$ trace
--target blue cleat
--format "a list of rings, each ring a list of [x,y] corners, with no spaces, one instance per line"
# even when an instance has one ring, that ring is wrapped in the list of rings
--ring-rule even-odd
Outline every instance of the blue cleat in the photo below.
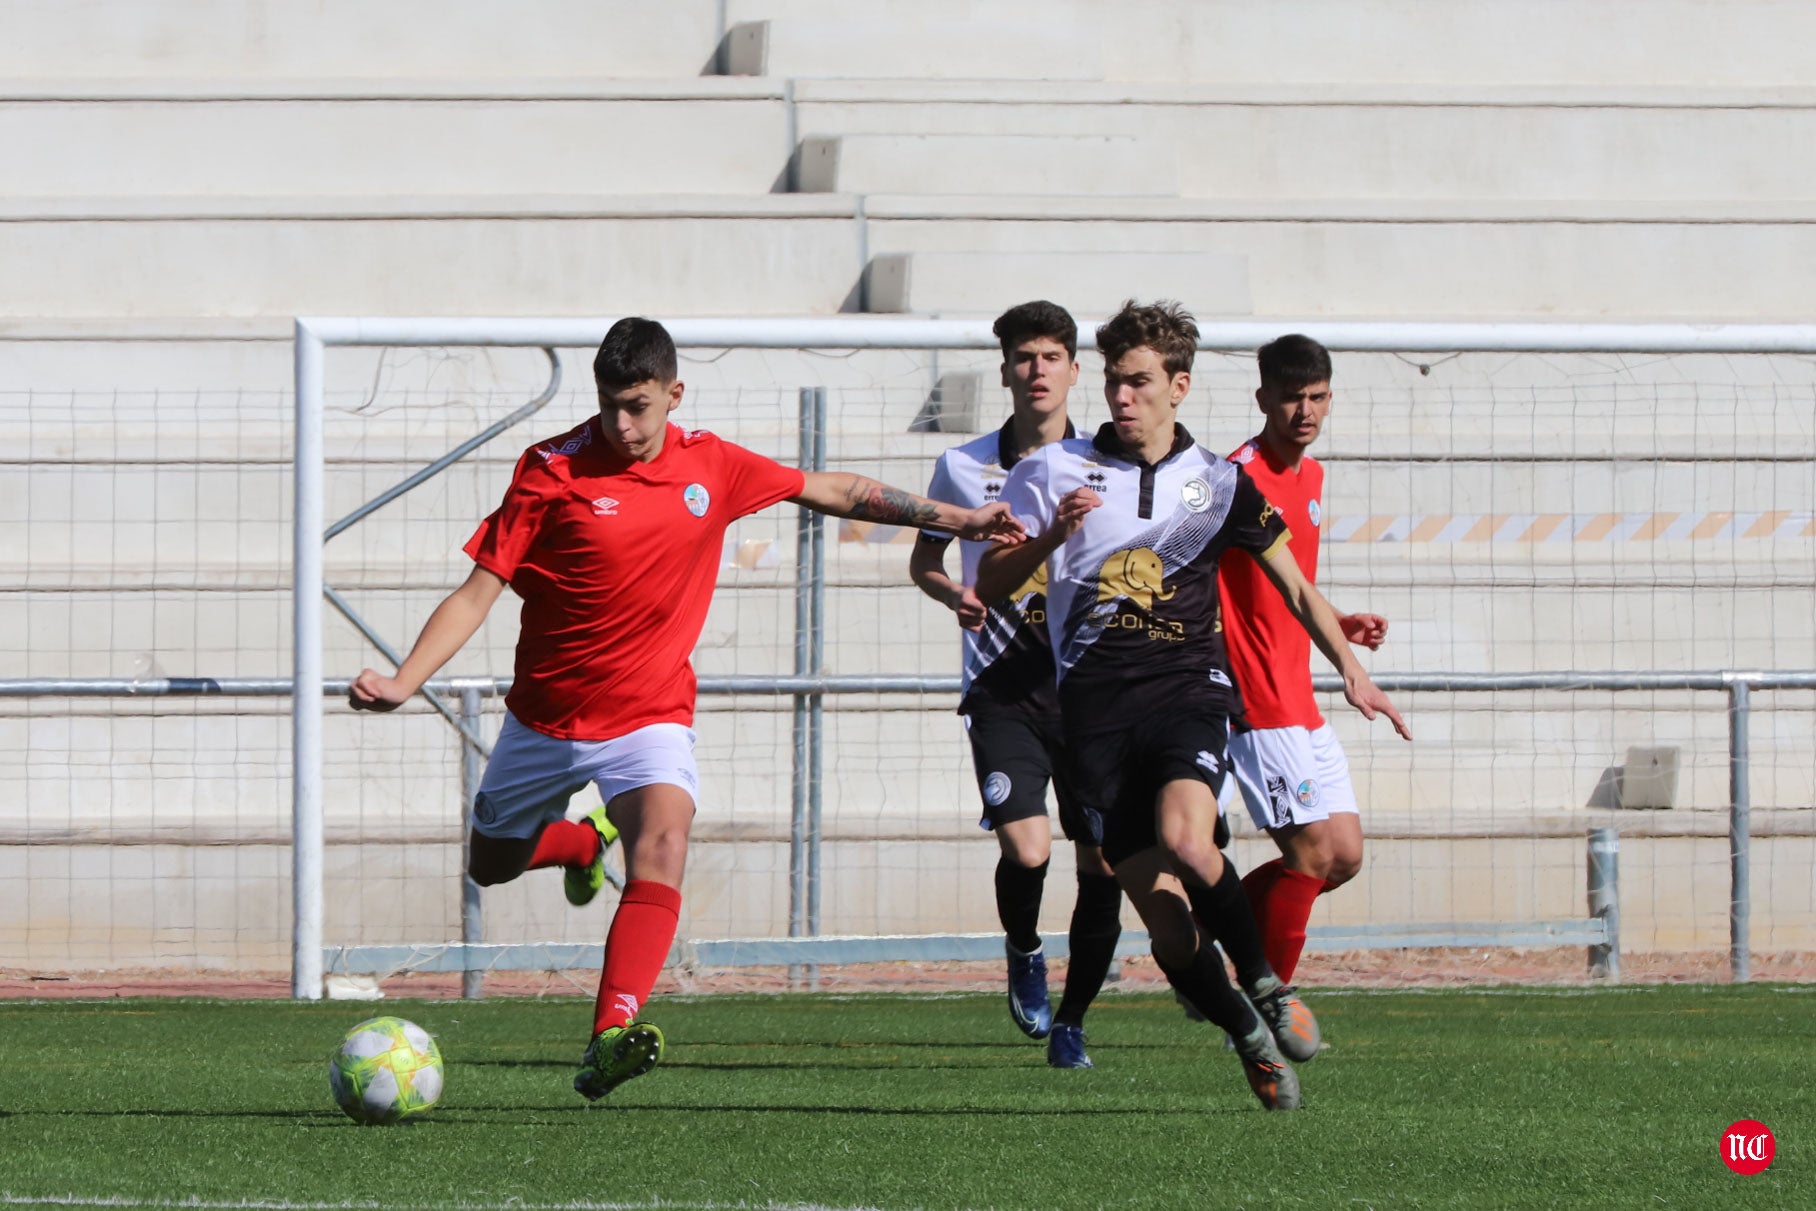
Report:
[[[1047,983],[1047,968],[1043,953],[1039,949],[1029,955],[1020,952],[1006,942],[1009,1009],[1015,1024],[1028,1037],[1039,1039],[1047,1037],[1052,1029],[1052,1016]]]
[[[1094,1065],[1085,1050],[1086,1037],[1082,1026],[1068,1023],[1057,1023],[1052,1026],[1048,1039],[1048,1066],[1058,1069],[1093,1069]]]

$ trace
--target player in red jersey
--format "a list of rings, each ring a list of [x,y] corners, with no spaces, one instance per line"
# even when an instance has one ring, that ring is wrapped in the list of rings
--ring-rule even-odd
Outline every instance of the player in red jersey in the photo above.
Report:
[[[1343,750],[1312,696],[1309,639],[1250,555],[1230,549],[1219,562],[1219,585],[1228,663],[1243,697],[1244,714],[1234,723],[1229,754],[1238,785],[1255,825],[1268,831],[1283,855],[1251,871],[1242,881],[1262,933],[1267,959],[1281,979],[1290,983],[1306,939],[1306,925],[1316,898],[1350,880],[1361,867],[1363,843],[1358,809]],[[1323,467],[1308,452],[1330,412],[1332,367],[1327,349],[1307,336],[1286,335],[1261,348],[1258,357],[1261,384],[1255,396],[1264,420],[1262,431],[1230,454],[1281,513],[1294,538],[1289,547],[1306,580],[1315,583],[1322,521]],[[1348,642],[1378,649],[1389,626],[1383,616],[1339,613],[1338,621]]]
[[[626,885],[608,934],[591,1038],[573,1085],[593,1100],[660,1061],[664,1039],[655,1025],[638,1020],[673,942],[698,777],[693,755],[696,682],[689,658],[704,623],[720,564],[724,531],[732,521],[785,499],[837,516],[1015,542],[1022,531],[1000,503],[963,511],[849,473],[802,473],[706,433],[682,430],[667,420],[683,399],[675,346],[660,323],[628,317],[607,332],[594,363],[600,415],[522,455],[501,507],[484,520],[465,548],[477,567],[437,608],[395,677],[364,669],[348,690],[353,708],[384,711],[401,705],[473,635],[507,583],[524,602],[507,718],[480,786],[469,847],[469,875],[482,886],[509,881],[530,868],[568,867],[570,900],[585,902],[602,882],[602,853],[612,830],[623,832]],[[568,798],[589,783],[597,785],[606,806],[584,822],[564,819]]]

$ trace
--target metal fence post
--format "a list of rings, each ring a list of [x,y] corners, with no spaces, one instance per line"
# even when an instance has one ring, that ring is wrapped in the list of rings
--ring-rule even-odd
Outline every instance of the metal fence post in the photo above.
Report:
[[[1738,983],[1750,981],[1750,787],[1749,783],[1750,747],[1750,683],[1737,674],[1729,682],[1730,799],[1729,833],[1731,872],[1730,923],[1730,956],[1731,980]]]
[[[804,936],[808,926],[808,874],[807,841],[809,822],[809,722],[808,695],[797,691],[793,696],[791,776],[792,797],[790,831],[788,936]],[[812,556],[814,512],[802,505],[798,509],[795,558],[793,671],[798,678],[809,671],[812,600]],[[797,399],[797,465],[805,472],[813,469],[815,399],[812,388],[800,388]],[[790,967],[790,986],[797,986],[802,975],[800,967]]]
[[[819,935],[821,925],[823,802],[824,695],[815,691],[809,700],[808,759],[809,792],[808,815],[808,935]],[[816,678],[824,674],[825,610],[825,517],[817,513],[812,515],[811,536],[810,622],[808,667]],[[826,462],[827,394],[825,387],[812,388],[812,471],[824,471]],[[810,976],[817,980],[817,968],[810,969]]]
[[[1589,916],[1603,922],[1606,930],[1606,942],[1588,947],[1588,964],[1590,977],[1617,982],[1620,978],[1619,904],[1618,879],[1618,831],[1612,828],[1595,828],[1588,832],[1587,888]]]
[[[470,856],[469,850],[474,811],[483,772],[482,754],[468,737],[478,734],[482,708],[480,691],[476,686],[461,689],[459,714],[465,734],[460,737],[461,753],[461,781],[463,810],[461,931],[462,941],[469,946],[484,942],[484,934],[480,886],[468,875]],[[483,999],[483,971],[467,966],[462,972],[461,996],[466,999]]]

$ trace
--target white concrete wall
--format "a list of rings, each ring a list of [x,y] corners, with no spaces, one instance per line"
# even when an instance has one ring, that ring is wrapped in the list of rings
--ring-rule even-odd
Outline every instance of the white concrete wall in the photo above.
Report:
[[[764,194],[778,181],[788,157],[784,110],[776,88],[713,78],[680,88],[567,98],[534,95],[424,99],[371,98],[344,91],[303,99],[180,96],[167,99],[0,99],[0,193],[12,198],[103,199],[130,197],[210,198],[477,197],[520,199],[537,195]]]
[[[1287,4],[1058,1],[1043,8],[931,0],[909,7],[812,0],[634,3],[28,3],[0,0],[0,447],[0,578],[0,676],[282,675],[288,667],[288,336],[295,314],[820,314],[860,307],[865,271],[896,265],[912,311],[985,314],[1034,293],[1095,313],[1127,295],[1176,294],[1206,317],[1807,320],[1816,101],[1806,67],[1816,9],[1792,3],[1313,0]],[[1323,581],[1341,603],[1389,613],[1397,627],[1377,669],[1816,667],[1816,531],[1554,543],[1400,538],[1434,518],[1601,512],[1804,516],[1815,496],[1808,359],[1609,359],[1343,359],[1329,514],[1381,519],[1387,541],[1329,544]],[[0,962],[282,962],[288,761],[281,709],[219,702],[0,705],[0,874],[25,877],[27,923],[0,923]],[[1429,695],[1413,703],[1421,742],[1409,748],[1338,716],[1374,826],[1413,839],[1378,848],[1372,891],[1345,902],[1382,920],[1576,913],[1585,807],[1630,744],[1673,743],[1685,751],[1681,810],[1652,817],[1654,831],[1706,820],[1726,796],[1724,717],[1707,695],[1584,701],[1538,694],[1510,705]],[[991,928],[967,758],[948,700],[841,700],[829,713],[830,928]],[[398,838],[451,841],[455,754],[433,715],[377,721],[329,717],[335,940],[447,936],[449,852],[399,859]],[[837,464],[917,486],[949,435],[905,432],[942,372],[996,373],[993,356],[743,353],[689,355],[690,418],[776,455],[792,451],[796,387],[831,387]],[[336,351],[328,358],[333,516],[541,389],[548,365],[535,351]],[[710,802],[690,910],[696,933],[778,932],[790,745],[786,702],[708,703],[700,722]],[[526,429],[328,548],[329,576],[401,644],[462,571],[456,548],[495,499],[516,449],[585,415],[587,350],[574,350],[561,399]],[[832,542],[828,610],[831,671],[955,671],[951,621],[901,583],[904,545]],[[792,666],[791,514],[743,522],[696,660],[703,674],[780,671]],[[1786,695],[1757,723],[1754,793],[1761,812],[1794,832],[1816,779],[1809,698]],[[1248,360],[1205,356],[1190,425],[1221,448],[1252,427]],[[1682,842],[1655,863],[1709,904],[1726,904],[1710,841]],[[529,937],[598,930],[534,906],[532,888],[496,893],[499,929]],[[1792,938],[1808,913],[1807,860],[1793,843],[1768,907]],[[516,619],[502,608],[451,672],[506,671]],[[821,195],[778,195],[801,141],[839,151],[838,172],[795,177]],[[762,78],[701,78],[737,24],[733,57],[764,51]],[[1653,945],[1706,945],[1710,922],[1661,910]],[[337,621],[328,627],[329,668],[349,675],[374,657]],[[1088,357],[1079,415],[1094,421],[1096,363]],[[148,888],[161,904],[147,926],[126,901]],[[131,894],[89,896],[98,869]]]
[[[717,0],[666,0],[657,6],[633,0],[525,0],[505,6],[484,0],[391,0],[379,5],[357,0],[174,0],[146,3],[135,0],[8,0],[0,6],[0,77],[156,80],[166,78],[285,80],[332,78],[407,79],[461,77],[669,77],[698,76],[713,60],[719,38]]]
[[[1301,0],[1257,6],[1244,0],[1132,0],[1112,6],[1069,0],[1044,4],[1037,19],[1020,5],[931,0],[904,7],[856,6],[833,0],[729,0],[729,23],[768,22],[768,75],[841,78],[975,78],[1235,84],[1358,82],[1440,84],[1585,84],[1623,87],[1680,84],[1702,87],[1809,84],[1803,47],[1816,35],[1816,13],[1792,0],[1658,0],[1638,8],[1621,0]]]

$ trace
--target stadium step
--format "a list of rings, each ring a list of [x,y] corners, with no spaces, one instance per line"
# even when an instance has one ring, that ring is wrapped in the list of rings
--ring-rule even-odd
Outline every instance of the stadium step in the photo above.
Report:
[[[9,5],[5,39],[0,41],[0,80],[45,77],[155,79],[207,77],[304,80],[350,78],[390,81],[456,75],[486,78],[673,78],[697,75],[715,63],[723,0],[525,0],[506,6],[487,0],[406,0],[377,6],[362,0],[317,0],[302,6],[279,0],[189,0],[181,4],[145,4],[130,0],[97,0],[75,17],[59,5]]]
[[[1598,204],[1211,203],[1162,199],[872,197],[859,204],[845,195],[673,196],[625,197],[0,200],[0,260],[15,272],[0,319],[208,315],[247,317],[307,314],[596,315],[628,310],[685,316],[709,307],[720,314],[822,314],[856,307],[863,252],[911,254],[987,248],[999,253],[1195,253],[1245,260],[1253,313],[1285,317],[1677,319],[1712,322],[1797,316],[1808,303],[1802,279],[1782,266],[1816,261],[1816,234],[1800,204]],[[932,312],[992,311],[1025,289],[980,258],[971,279],[954,273],[940,295],[914,290],[913,306]],[[1131,275],[1126,292],[1145,294],[1151,287]]]
[[[801,132],[808,140],[874,138],[905,148],[909,136],[962,132],[977,140],[1059,135],[1138,138],[1151,176],[1177,182],[1177,193],[1197,198],[1429,200],[1441,206],[1459,200],[1628,202],[1637,199],[1694,203],[1816,198],[1816,168],[1777,150],[1816,140],[1816,93],[1808,89],[1651,87],[1274,84],[1236,85],[807,80],[792,89]],[[1001,192],[1000,187],[966,189],[943,171],[922,173],[906,188],[857,191],[910,193]]]
[[[1059,299],[1078,316],[1108,316],[1128,297],[1189,299],[1197,315],[1244,316],[1251,312],[1248,259],[1239,255],[1196,252],[1003,252],[981,247],[973,250],[883,254],[872,258],[864,281],[864,311],[884,313],[996,313],[1008,297]]]
[[[1806,46],[1816,39],[1816,11],[1771,0],[1741,0],[1716,6],[1695,0],[1666,0],[1646,6],[1643,19],[1620,0],[1561,5],[1540,0],[1457,0],[1437,10],[1385,0],[1315,0],[1290,6],[1255,5],[1247,0],[1131,0],[1111,7],[1082,0],[1051,0],[1033,21],[1020,12],[996,18],[966,0],[923,0],[910,6],[853,6],[840,0],[730,0],[725,71],[800,78],[1038,79],[1066,81],[1166,81],[1228,85],[1375,83],[1739,87],[1808,85]]]
[[[781,178],[791,150],[781,89],[768,82],[711,78],[640,85],[447,80],[421,84],[389,82],[375,89],[354,80],[285,87],[279,81],[232,87],[211,81],[112,82],[102,87],[79,81],[0,87],[0,197],[77,199],[122,197],[501,197],[515,200],[550,194],[602,197],[651,194],[768,194]]]
[[[808,138],[799,146],[794,187],[801,192],[852,193],[928,193],[1123,196],[1175,196],[1178,192],[1177,156],[1173,148],[1133,135],[919,133],[915,134],[865,133]]]

